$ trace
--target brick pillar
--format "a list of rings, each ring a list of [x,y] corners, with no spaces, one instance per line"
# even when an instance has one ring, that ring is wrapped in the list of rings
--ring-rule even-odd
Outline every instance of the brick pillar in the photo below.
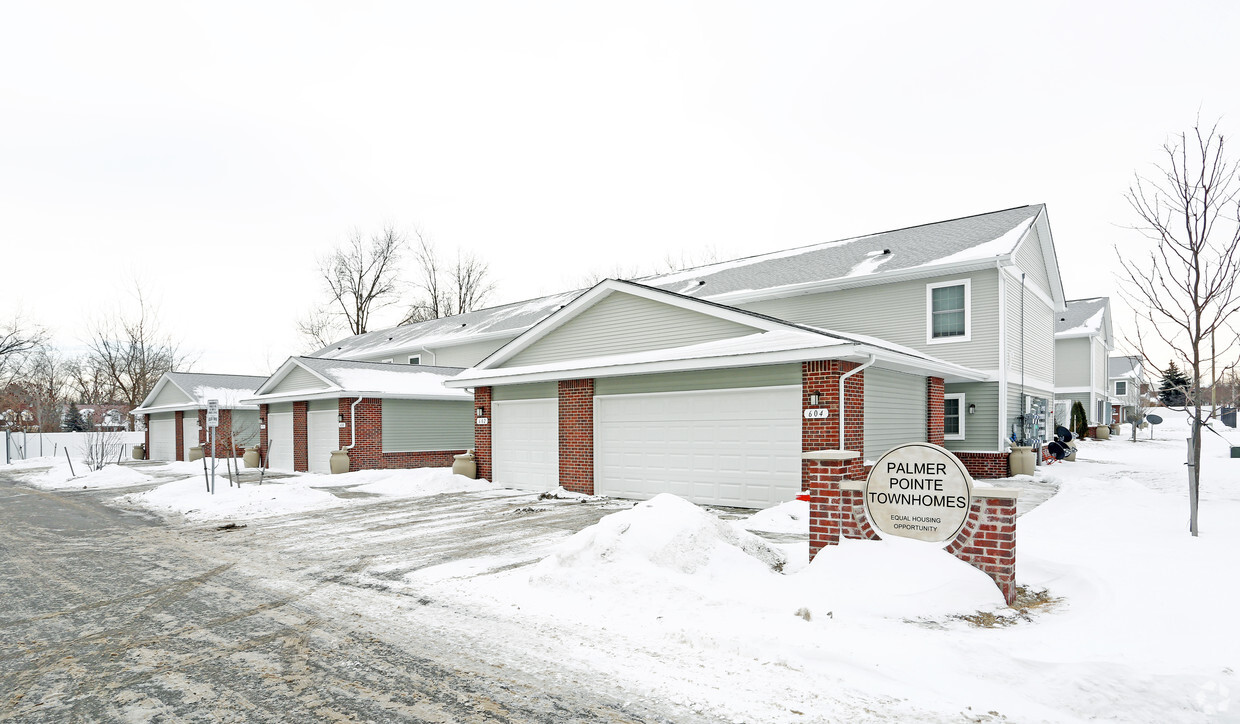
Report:
[[[489,423],[485,425],[475,424],[475,456],[478,478],[490,480],[492,476],[492,424],[493,420],[492,399],[492,387],[476,387],[474,393],[475,407],[483,409],[483,416],[489,418]]]
[[[268,404],[259,404],[259,424],[260,422],[259,439],[260,464],[265,468],[268,462],[267,458],[268,452],[268,434],[267,423],[269,408]]]
[[[1006,602],[1010,604],[1015,600],[1016,590],[1015,576],[1016,556],[1016,498],[1013,496],[974,497],[966,523],[959,534],[944,550],[989,575],[1002,591]]]
[[[203,452],[204,456],[210,456],[209,443],[209,429],[206,424],[206,409],[198,409],[197,414],[198,420],[197,445],[203,448]]]
[[[568,490],[586,494],[594,494],[593,461],[594,444],[593,437],[593,401],[595,384],[593,379],[563,380],[558,382],[559,456],[559,484]]]
[[[175,435],[175,460],[180,461],[184,461],[185,457],[184,450],[184,429],[183,425],[184,415],[184,411],[177,411],[174,413]]]
[[[144,429],[144,441],[145,459],[149,460],[151,453],[150,435],[151,415],[143,415]]]
[[[810,529],[809,552],[810,561],[825,546],[838,544],[841,537],[842,513],[839,482],[845,479],[846,461],[803,460],[804,475],[803,486],[808,488],[810,495]]]
[[[344,416],[346,427],[339,429],[338,443],[341,449],[345,449],[352,441],[356,444],[348,452],[350,472],[388,467],[402,467],[385,465],[382,450],[382,398],[365,398],[354,407],[356,397],[338,399],[338,414]],[[356,425],[355,434],[348,426],[352,424]]]
[[[936,445],[942,446],[944,442],[944,382],[942,378],[932,377],[927,377],[927,402],[926,441]],[[960,414],[964,415],[965,411],[961,409]]]
[[[828,418],[802,418],[802,452],[839,449],[839,427],[840,423],[839,382],[842,375],[858,367],[856,363],[834,360],[802,362],[802,410],[811,409],[810,396],[816,392],[821,396],[817,407],[828,409]],[[864,372],[849,377],[845,382],[844,429],[845,449],[860,453],[864,448]],[[863,459],[859,456],[849,462],[846,474],[851,477],[864,477]],[[806,489],[809,472],[803,460],[802,469],[802,488]]]
[[[292,403],[293,409],[293,443],[294,447],[293,456],[294,470],[298,472],[308,472],[308,433],[307,429],[308,417],[308,401],[297,401]]]

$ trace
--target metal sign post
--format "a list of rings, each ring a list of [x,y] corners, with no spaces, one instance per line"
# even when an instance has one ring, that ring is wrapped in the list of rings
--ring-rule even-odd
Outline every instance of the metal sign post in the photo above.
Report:
[[[219,407],[218,400],[210,399],[207,402],[206,422],[209,429],[209,437],[211,464],[210,487],[210,491],[213,496],[215,490],[215,468],[216,464],[215,453],[215,439],[216,431],[219,421]]]

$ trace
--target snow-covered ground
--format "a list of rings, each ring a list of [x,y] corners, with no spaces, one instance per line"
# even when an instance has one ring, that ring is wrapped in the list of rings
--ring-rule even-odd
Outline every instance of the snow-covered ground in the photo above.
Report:
[[[418,593],[414,599],[374,587],[331,593],[334,605],[373,613],[396,636],[403,627],[437,626],[512,666],[539,673],[551,685],[606,686],[686,707],[709,720],[743,722],[970,721],[1240,722],[1240,460],[1229,459],[1229,443],[1207,432],[1204,449],[1200,537],[1188,536],[1184,415],[1161,411],[1167,422],[1131,443],[1126,433],[1108,441],[1081,441],[1077,462],[1046,466],[1017,484],[1059,491],[1018,520],[1018,582],[1026,591],[1017,609],[1005,607],[991,580],[936,548],[907,541],[847,542],[807,562],[808,505],[793,502],[734,521],[666,495],[625,508],[574,534],[538,539],[537,564],[509,566],[531,558],[531,551],[490,554],[483,565],[456,560],[440,565],[412,566],[389,587]],[[373,471],[335,476],[301,475],[230,490],[219,480],[215,496],[206,495],[199,464],[176,464],[193,477],[122,497],[121,502],[195,520],[239,520],[359,504],[378,495],[414,496],[495,488],[488,483],[453,476],[447,471]],[[160,468],[123,469],[72,478],[55,466],[29,482],[45,487],[130,486],[121,475],[155,475]],[[1240,444],[1240,433],[1219,427],[1221,433]],[[437,606],[408,606],[420,596]]]

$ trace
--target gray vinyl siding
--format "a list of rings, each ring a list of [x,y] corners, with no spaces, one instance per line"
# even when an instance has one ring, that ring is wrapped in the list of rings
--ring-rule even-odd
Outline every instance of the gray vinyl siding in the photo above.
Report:
[[[595,395],[605,395],[647,393],[717,389],[734,389],[755,387],[801,385],[801,364],[789,364],[716,370],[711,370],[603,378],[595,379]]]
[[[1074,393],[1070,394],[1056,394],[1056,401],[1068,401],[1068,418],[1063,423],[1066,427],[1071,418],[1071,407],[1073,402],[1078,401],[1085,407],[1087,421],[1093,422],[1096,415],[1091,409],[1091,395],[1088,393]]]
[[[293,402],[286,402],[284,403],[277,403],[269,405],[269,413],[291,413],[293,410]]]
[[[547,382],[502,386],[496,386],[492,388],[492,401],[509,401],[539,399],[558,398],[558,383],[554,382]]]
[[[1027,281],[1032,281],[1041,291],[1049,296],[1051,286],[1039,234],[1035,224],[1016,251],[1015,260],[1019,269],[1027,274]]]
[[[339,409],[338,399],[325,399],[323,400],[312,400],[308,402],[308,411],[325,411],[330,410],[334,411]]]
[[[322,389],[326,387],[323,381],[306,369],[299,367],[295,367],[271,390],[267,394],[276,394],[299,391]]]
[[[231,428],[235,444],[246,447],[254,446],[259,443],[259,414],[257,410],[231,410]]]
[[[1087,387],[1090,383],[1090,347],[1091,341],[1088,337],[1056,340],[1055,371],[1055,387]]]
[[[875,460],[893,447],[910,442],[924,442],[926,438],[926,407],[927,383],[924,377],[871,368],[864,371],[864,459]]]
[[[1023,348],[1021,343],[1022,335],[1021,287],[1020,282],[1009,278],[1005,280],[1007,324],[1009,380],[1019,382],[1022,370],[1022,348],[1024,356],[1024,373],[1027,381],[1038,381],[1049,384],[1055,384],[1055,347],[1054,330],[1055,312],[1029,289],[1024,290]]]
[[[864,334],[913,348],[944,360],[981,370],[998,370],[999,339],[998,270],[987,270],[968,274],[959,274],[739,304],[741,308],[786,320],[845,333]],[[927,344],[927,284],[970,278],[970,340]]]
[[[422,363],[453,367],[473,367],[504,345],[511,341],[512,336],[498,339],[470,343],[441,348],[431,348],[432,353],[429,357],[423,352]],[[406,362],[409,354],[405,354],[403,358]]]
[[[382,399],[382,449],[383,453],[461,450],[474,447],[474,404],[470,401],[413,400]]]
[[[543,337],[502,365],[508,367],[547,363],[567,360],[671,348],[752,334],[756,328],[621,292],[615,292]]]
[[[173,384],[166,384],[160,392],[148,406],[153,407],[166,405],[194,403],[195,401],[184,393]]]
[[[999,427],[999,383],[970,383],[945,384],[945,394],[957,394],[962,393],[966,396],[961,402],[962,412],[961,417],[965,432],[964,440],[946,440],[943,446],[952,451],[995,451],[997,447]],[[969,404],[976,405],[975,414],[968,414],[968,408]]]

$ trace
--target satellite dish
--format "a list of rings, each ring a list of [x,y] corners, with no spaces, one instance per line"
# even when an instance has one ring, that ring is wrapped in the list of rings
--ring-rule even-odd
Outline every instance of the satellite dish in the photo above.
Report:
[[[1160,416],[1155,414],[1146,414],[1146,420],[1152,424],[1156,425],[1162,423],[1164,419]]]

